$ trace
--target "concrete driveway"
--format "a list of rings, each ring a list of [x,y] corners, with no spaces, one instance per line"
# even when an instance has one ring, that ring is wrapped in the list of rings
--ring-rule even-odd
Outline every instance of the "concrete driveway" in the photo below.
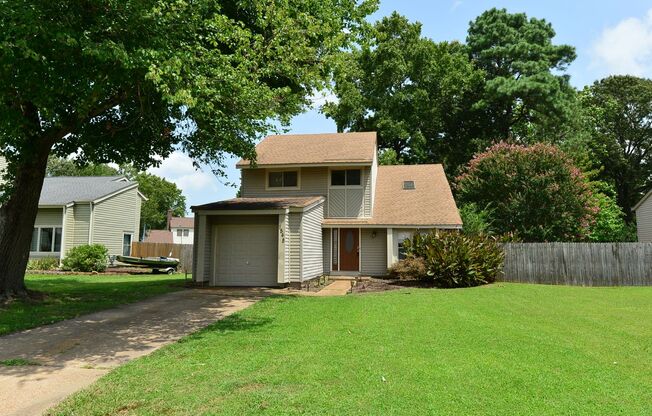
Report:
[[[184,290],[113,309],[103,311],[50,325],[0,337],[0,360],[22,358],[40,363],[39,366],[0,367],[0,415],[38,415],[76,391],[87,386],[112,369],[130,360],[147,354],[184,336],[251,305],[263,297],[264,293],[242,291],[231,295],[204,290]]]

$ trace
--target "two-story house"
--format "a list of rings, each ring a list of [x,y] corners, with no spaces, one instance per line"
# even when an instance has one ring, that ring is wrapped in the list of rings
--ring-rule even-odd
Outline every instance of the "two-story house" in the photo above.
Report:
[[[401,242],[416,231],[436,228],[460,230],[462,223],[448,183],[441,165],[378,166],[376,134],[370,132],[305,135],[280,135],[267,137],[256,147],[257,157],[255,165],[246,160],[238,161],[237,166],[241,171],[241,197],[193,207],[195,215],[194,280],[217,286],[278,286],[301,283],[325,275],[385,275],[388,268],[401,257]]]

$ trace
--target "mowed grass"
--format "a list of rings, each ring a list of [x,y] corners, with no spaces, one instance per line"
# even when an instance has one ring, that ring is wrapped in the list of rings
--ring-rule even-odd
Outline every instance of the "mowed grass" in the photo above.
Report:
[[[270,298],[159,351],[114,370],[91,387],[67,399],[49,414],[72,415],[250,414],[377,415],[648,415],[652,413],[652,288],[590,288],[497,284],[486,287],[456,290],[411,290],[331,298],[291,297]]]
[[[40,275],[26,275],[26,285],[29,289],[45,293],[45,298],[41,300],[13,301],[7,305],[0,305],[0,335],[52,323],[123,304],[137,301],[157,295],[181,289],[183,281],[183,275]]]

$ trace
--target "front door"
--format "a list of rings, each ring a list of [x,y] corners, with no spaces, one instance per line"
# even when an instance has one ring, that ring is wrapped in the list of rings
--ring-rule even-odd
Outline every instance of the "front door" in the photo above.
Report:
[[[359,229],[351,228],[342,228],[340,231],[340,271],[359,271]]]

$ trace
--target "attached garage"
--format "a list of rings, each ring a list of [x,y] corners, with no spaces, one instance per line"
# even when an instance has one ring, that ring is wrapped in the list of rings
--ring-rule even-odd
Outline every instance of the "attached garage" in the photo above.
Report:
[[[281,286],[292,283],[298,283],[321,276],[323,272],[322,261],[321,221],[323,217],[323,197],[303,197],[299,198],[241,198],[195,207],[195,230],[193,278],[196,282],[216,286]]]

